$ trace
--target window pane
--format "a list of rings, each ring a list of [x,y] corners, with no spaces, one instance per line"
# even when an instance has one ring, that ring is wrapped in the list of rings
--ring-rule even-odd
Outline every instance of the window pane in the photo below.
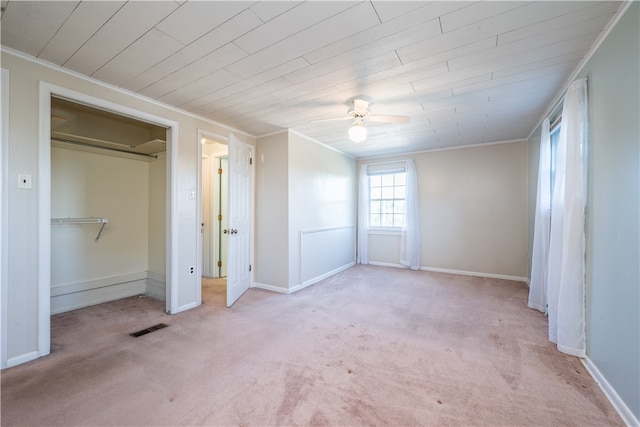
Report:
[[[394,175],[388,174],[387,175],[383,175],[379,176],[382,178],[382,185],[385,186],[393,186],[394,182]]]
[[[372,227],[391,227],[398,228],[403,226],[405,217],[406,175],[404,172],[401,173],[375,175],[369,176],[369,206],[370,210],[369,225]]]

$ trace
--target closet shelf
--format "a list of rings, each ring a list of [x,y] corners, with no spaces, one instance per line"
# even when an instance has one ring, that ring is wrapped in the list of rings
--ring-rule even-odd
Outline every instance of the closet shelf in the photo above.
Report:
[[[95,241],[98,241],[103,230],[105,225],[109,222],[108,218],[87,217],[79,218],[73,218],[67,217],[69,218],[51,218],[51,223],[54,224],[102,224]]]

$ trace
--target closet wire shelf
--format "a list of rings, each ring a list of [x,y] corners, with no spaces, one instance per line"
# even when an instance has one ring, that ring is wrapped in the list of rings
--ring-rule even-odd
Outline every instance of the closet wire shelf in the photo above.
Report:
[[[100,237],[105,225],[109,222],[108,218],[86,217],[82,218],[52,218],[51,223],[56,225],[69,224],[101,224],[101,226],[96,238],[95,237],[95,241],[98,241]]]

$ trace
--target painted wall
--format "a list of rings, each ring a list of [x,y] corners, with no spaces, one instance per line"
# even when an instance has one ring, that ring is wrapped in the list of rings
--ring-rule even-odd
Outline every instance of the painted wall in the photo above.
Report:
[[[197,219],[197,200],[189,197],[190,192],[197,190],[198,128],[212,133],[224,135],[229,133],[229,129],[96,82],[3,50],[1,58],[3,68],[9,70],[10,108],[9,124],[7,214],[8,228],[7,232],[8,248],[6,284],[8,298],[7,309],[4,315],[6,327],[6,359],[3,363],[13,364],[20,363],[45,354],[38,341],[39,333],[39,277],[40,267],[38,230],[40,201],[39,196],[39,82],[42,81],[178,123],[175,190],[176,222],[175,239],[177,262],[174,266],[176,277],[176,305],[182,310],[196,304],[200,280],[197,276],[188,274],[188,268],[200,262],[201,254],[197,253],[197,241],[200,229]],[[31,190],[17,189],[17,173],[31,174],[35,187]],[[256,144],[254,139],[238,132],[237,137],[250,144]]]
[[[372,164],[414,158],[417,168],[420,205],[421,243],[422,250],[421,265],[424,269],[448,270],[492,276],[505,276],[524,280],[528,272],[527,253],[528,180],[527,143],[523,141],[467,148],[419,153],[406,156],[362,160],[358,164]],[[399,266],[399,235],[388,232],[372,232],[369,239],[369,262]]]
[[[622,400],[637,421],[640,417],[640,181],[640,89],[639,85],[640,65],[640,5],[635,1],[577,76],[588,78],[590,148],[587,219],[586,293],[587,327],[587,356]],[[539,147],[539,128],[529,144]],[[538,156],[531,158],[531,165],[537,168]]]
[[[355,160],[319,144],[293,131],[289,131],[259,139],[257,145],[256,218],[256,286],[283,292],[292,292],[350,265],[355,261]]]
[[[289,190],[288,157],[288,141],[287,132],[258,139],[256,147],[256,180],[255,203],[255,281],[259,286],[270,287],[285,293],[288,288],[289,264],[289,246],[288,233],[289,213],[290,209],[288,199]]]
[[[51,224],[51,312],[56,313],[137,294],[144,288],[148,268],[149,226],[149,162],[75,149],[51,147],[51,213],[53,218],[105,217],[109,221],[95,241],[102,224]]]
[[[166,274],[166,206],[167,202],[166,195],[166,153],[162,153],[157,160],[153,160],[148,164],[149,172],[149,179],[148,192],[149,202],[148,225],[148,271],[159,275],[158,279],[162,279]]]
[[[356,177],[355,160],[315,142],[295,132],[289,131],[289,288],[294,289],[318,280],[322,277],[351,264],[355,262],[356,191],[355,182]]]

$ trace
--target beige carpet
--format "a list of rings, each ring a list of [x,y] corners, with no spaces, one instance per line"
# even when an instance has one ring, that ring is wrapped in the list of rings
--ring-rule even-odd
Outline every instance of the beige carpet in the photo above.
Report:
[[[547,322],[543,315],[526,307],[527,289],[523,283],[358,265],[292,295],[282,295],[252,288],[230,309],[224,307],[225,286],[205,281],[202,307],[177,315],[163,315],[163,303],[146,297],[136,297],[53,316],[52,321],[52,355],[2,372],[2,425],[266,425],[416,425],[601,426],[624,424],[578,359],[561,354],[547,340]],[[170,326],[135,339],[127,334],[163,322]]]

